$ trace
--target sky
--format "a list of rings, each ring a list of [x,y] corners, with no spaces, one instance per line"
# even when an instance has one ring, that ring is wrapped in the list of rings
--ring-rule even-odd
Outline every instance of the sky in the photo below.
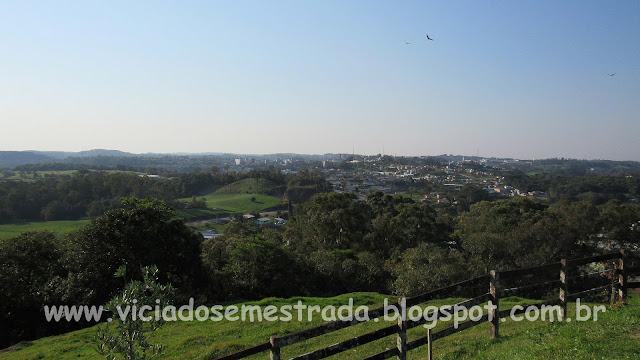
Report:
[[[114,149],[136,153],[217,152],[252,154],[288,152],[309,154],[342,153],[405,155],[457,154],[535,159],[554,157],[640,161],[640,1],[248,1],[64,1],[25,1],[0,1],[0,150],[38,150],[77,151],[93,149]]]

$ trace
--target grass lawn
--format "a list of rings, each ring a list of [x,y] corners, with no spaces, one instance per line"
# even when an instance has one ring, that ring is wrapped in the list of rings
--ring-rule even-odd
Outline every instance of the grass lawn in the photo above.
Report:
[[[246,213],[254,213],[261,212],[269,208],[283,204],[282,200],[273,196],[257,194],[248,194],[212,194],[205,196],[207,202],[207,206],[219,209],[227,210],[231,212]],[[250,200],[255,197],[255,202]]]
[[[282,200],[276,197],[264,194],[275,186],[271,183],[264,179],[247,178],[233,183],[217,189],[205,195],[197,196],[198,200],[205,199],[208,209],[189,209],[185,211],[179,210],[177,216],[183,219],[188,219],[209,214],[214,215],[217,213],[258,213],[274,207],[283,204]],[[193,198],[189,197],[180,199],[177,201],[191,202]],[[255,201],[251,201],[253,197]]]
[[[598,321],[575,322],[516,322],[509,319],[500,326],[501,337],[496,341],[489,340],[489,324],[485,323],[434,342],[434,354],[436,359],[619,359],[638,359],[640,355],[640,294],[634,294],[629,301],[631,305],[616,309],[606,308],[606,312],[599,314]],[[214,321],[171,322],[152,335],[151,341],[166,345],[166,352],[158,359],[211,359],[265,342],[273,334],[283,335],[319,325],[321,321],[317,313],[313,321],[269,322],[244,322]],[[25,343],[0,351],[0,359],[74,359],[79,358],[102,359],[95,351],[94,337],[97,327],[93,327],[78,331]],[[287,358],[321,348],[393,323],[381,321],[377,323],[372,321],[357,325],[286,347],[282,351],[282,357]],[[366,305],[374,308],[381,305],[385,296],[374,293],[353,293],[331,298],[293,298],[287,299],[271,298],[245,304],[261,305],[295,305],[299,299],[306,305],[333,306],[337,307],[347,304],[349,298],[353,298],[355,306]],[[336,355],[332,359],[360,359],[395,346],[397,338],[393,335]],[[501,309],[509,308],[517,304],[527,304],[535,301],[511,297],[501,300]],[[426,346],[408,352],[408,359],[426,359]],[[426,329],[418,327],[409,331],[407,340],[411,341],[426,334]],[[428,303],[438,306],[455,303],[461,299],[445,299]],[[575,318],[575,304],[570,304],[568,317]],[[267,352],[250,357],[250,359],[268,359]],[[435,330],[449,325],[441,323]],[[297,319],[297,312],[292,310],[293,318]]]
[[[265,179],[249,178],[244,179],[222,187],[214,191],[218,194],[238,194],[243,193],[262,194],[266,193],[277,186],[271,182]]]
[[[0,224],[0,241],[9,238],[15,237],[27,231],[51,231],[57,235],[71,231],[81,227],[89,223],[89,220],[72,220],[68,221],[54,221],[32,222],[24,222],[9,224]]]
[[[209,208],[214,208],[220,211],[218,212],[235,213],[256,213],[264,211],[269,208],[283,204],[282,200],[273,196],[247,193],[229,194],[220,194],[216,192],[197,197],[198,200],[205,198],[208,209]],[[190,202],[192,198],[182,198],[178,201]],[[255,201],[250,200],[255,197]]]

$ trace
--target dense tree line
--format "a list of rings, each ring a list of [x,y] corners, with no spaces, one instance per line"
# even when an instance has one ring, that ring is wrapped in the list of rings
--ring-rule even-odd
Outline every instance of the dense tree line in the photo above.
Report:
[[[203,242],[204,266],[211,279],[215,279],[215,292],[208,294],[216,299],[255,298],[266,296],[329,295],[352,291],[374,291],[404,295],[413,295],[494,269],[507,269],[531,266],[596,253],[601,246],[640,247],[640,205],[614,201],[599,206],[586,202],[560,202],[550,205],[522,198],[491,202],[482,201],[470,206],[470,210],[455,218],[439,213],[427,204],[416,203],[406,198],[389,196],[378,192],[369,195],[367,201],[357,201],[351,193],[318,194],[305,204],[296,207],[295,221],[283,232],[242,224],[227,227],[224,236]],[[269,255],[261,258],[259,248],[269,249]],[[285,281],[268,280],[279,278],[284,274]]]
[[[29,182],[23,181],[0,182],[0,222],[5,222],[19,220],[52,220],[75,219],[97,216],[118,205],[119,198],[128,196],[143,197],[153,197],[168,200],[172,200],[181,194],[181,186],[184,182],[171,180],[163,181],[158,181],[127,173],[113,173],[92,172],[73,176],[62,176]]]
[[[600,205],[614,199],[624,201],[634,197],[637,200],[640,195],[640,176],[634,175],[598,175],[576,176],[559,175],[551,173],[547,173],[532,175],[528,175],[517,170],[505,177],[505,182],[510,185],[523,191],[532,191],[537,190],[547,192],[550,196],[552,201],[566,200],[571,201],[587,201]]]
[[[640,247],[640,205],[613,200],[599,206],[587,201],[578,202],[560,201],[550,205],[523,198],[477,202],[456,218],[439,212],[428,204],[416,203],[410,199],[374,192],[363,202],[350,193],[320,193],[294,208],[294,218],[286,228],[258,226],[251,222],[234,221],[226,225],[223,236],[205,240],[173,217],[173,209],[158,200],[125,199],[119,208],[108,211],[85,227],[60,237],[47,232],[27,233],[0,243],[0,339],[5,339],[3,345],[70,329],[72,325],[47,323],[42,313],[43,304],[102,304],[123,287],[121,282],[112,275],[122,264],[131,270],[155,264],[163,275],[162,283],[172,283],[183,298],[194,297],[199,303],[211,303],[276,296],[323,296],[358,291],[369,291],[410,296],[484,273],[490,269],[507,269],[530,266],[597,253],[602,246]],[[131,279],[139,278],[141,274],[131,273]]]
[[[523,172],[546,173],[556,176],[577,176],[600,175],[612,176],[633,174],[640,175],[640,163],[636,161],[589,160],[568,159],[562,158],[548,159],[537,160],[530,162],[514,162],[504,165],[509,168],[517,169]]]
[[[119,198],[124,197],[155,198],[171,203],[180,198],[203,194],[214,188],[247,178],[256,178],[265,179],[274,185],[273,195],[279,197],[285,195],[295,203],[303,202],[317,192],[329,190],[321,174],[306,171],[294,176],[286,176],[276,169],[254,170],[245,173],[221,172],[215,167],[205,171],[200,171],[156,179],[123,172],[110,173],[99,171],[79,171],[74,175],[60,176],[32,181],[10,181],[0,182],[0,223],[21,220],[70,220],[98,216],[109,210],[119,206]]]

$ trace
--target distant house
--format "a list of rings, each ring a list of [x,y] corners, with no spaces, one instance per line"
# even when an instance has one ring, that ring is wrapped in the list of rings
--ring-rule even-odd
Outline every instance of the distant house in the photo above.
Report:
[[[249,214],[244,214],[243,217],[244,220],[248,220],[256,218],[254,217],[256,216]]]
[[[256,224],[261,225],[270,225],[272,223],[270,218],[268,217],[261,217],[263,218],[259,218],[256,220]]]
[[[200,231],[200,233],[203,237],[205,239],[209,239],[217,237],[223,235],[216,232],[218,231],[212,230],[209,231]]]
[[[161,178],[159,175],[149,174],[138,174],[138,177],[149,178],[156,180],[157,180]]]
[[[282,218],[278,217],[274,218],[274,220],[277,226],[278,225],[282,225],[286,224],[286,220]]]
[[[439,197],[437,200],[437,203],[440,204],[449,204],[452,202],[447,198],[443,197]]]

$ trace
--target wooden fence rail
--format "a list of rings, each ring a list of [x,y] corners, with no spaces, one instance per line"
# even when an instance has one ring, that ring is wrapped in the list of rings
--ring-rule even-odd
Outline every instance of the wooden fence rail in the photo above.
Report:
[[[397,346],[366,358],[367,360],[395,358],[402,360],[406,360],[407,351],[429,344],[429,358],[431,358],[431,345],[434,341],[489,321],[491,338],[499,337],[499,329],[502,318],[523,313],[529,308],[534,307],[541,310],[543,306],[560,306],[562,318],[566,317],[566,307],[568,302],[577,298],[610,290],[612,302],[624,303],[629,288],[640,288],[640,281],[627,281],[631,277],[640,277],[640,266],[631,266],[640,255],[623,251],[584,258],[563,260],[559,262],[533,267],[498,272],[494,270],[488,274],[461,282],[410,298],[402,298],[396,303],[368,311],[367,320],[355,318],[349,321],[334,321],[312,328],[280,337],[272,336],[269,341],[238,352],[221,357],[216,360],[225,360],[240,359],[269,350],[270,360],[280,360],[280,349],[285,347],[367,321],[379,318],[388,313],[405,314],[412,307],[435,299],[454,296],[465,289],[488,283],[490,291],[446,308],[441,308],[415,319],[399,316],[397,324],[393,324],[317,350],[291,358],[293,360],[307,360],[322,359],[392,335],[397,335]],[[426,324],[428,319],[434,322],[444,317],[454,315],[450,309],[464,310],[483,303],[491,304],[489,312],[477,318],[433,332],[429,328],[428,335],[408,342],[406,336],[407,330]],[[559,289],[559,298],[513,309],[500,310],[500,297],[519,295],[545,290]],[[530,274],[553,274],[558,274],[560,279],[508,288],[501,288],[501,282],[505,280],[524,280]],[[576,269],[587,264],[610,261],[614,265],[613,269],[591,274],[578,274]],[[593,277],[602,277],[610,275],[612,279],[608,284],[571,292],[571,288]]]

